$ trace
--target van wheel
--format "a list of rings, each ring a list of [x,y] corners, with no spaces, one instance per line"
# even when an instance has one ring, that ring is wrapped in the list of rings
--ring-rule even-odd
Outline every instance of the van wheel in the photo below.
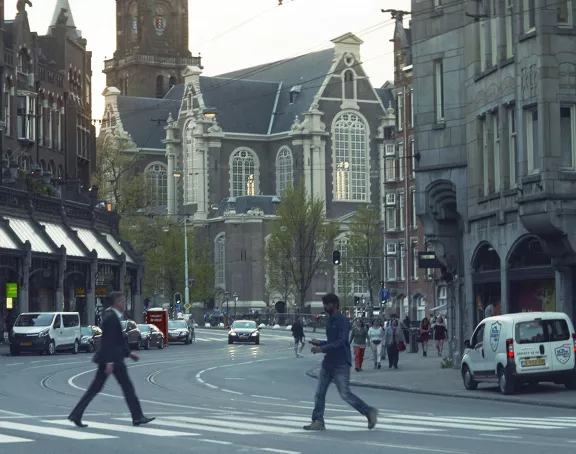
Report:
[[[78,341],[75,341],[72,353],[74,354],[78,354],[79,350],[79,345]]]
[[[505,395],[509,395],[514,393],[516,389],[514,379],[507,376],[506,372],[504,367],[500,367],[498,373],[499,383],[498,381],[500,392]]]
[[[471,391],[475,391],[478,387],[478,382],[474,380],[472,374],[467,365],[464,365],[462,369],[462,376],[464,384],[465,389]]]
[[[56,352],[55,344],[53,340],[51,340],[47,348],[47,354],[51,356],[55,354]]]
[[[576,379],[570,379],[572,380],[568,380],[565,384],[566,388],[570,390],[576,390]]]
[[[10,352],[11,356],[19,356],[20,354],[20,350],[16,348],[10,348]]]
[[[159,342],[158,347],[159,349],[163,349],[164,347],[164,339],[161,339]]]

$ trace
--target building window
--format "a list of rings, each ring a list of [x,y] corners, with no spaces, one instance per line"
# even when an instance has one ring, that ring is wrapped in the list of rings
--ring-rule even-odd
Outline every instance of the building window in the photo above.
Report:
[[[357,114],[349,113],[341,113],[334,122],[333,133],[333,150],[335,199],[339,200],[362,201],[369,201],[370,167],[368,153],[368,134],[366,125]]]
[[[396,114],[397,120],[398,130],[401,131],[403,130],[404,107],[404,98],[403,93],[401,90],[397,95],[397,116]]]
[[[167,170],[165,165],[161,163],[152,163],[146,168],[145,172],[149,186],[152,190],[153,202],[156,206],[167,206],[168,202],[167,179]]]
[[[403,145],[402,143],[398,145],[398,179],[402,181],[405,177],[404,162],[405,155],[404,157],[404,143]]]
[[[501,188],[501,168],[500,145],[499,116],[498,113],[494,113],[492,116],[492,121],[493,125],[492,129],[493,135],[493,157],[494,179],[494,188],[495,192],[499,192]]]
[[[194,122],[188,122],[185,128],[185,151],[185,203],[188,204],[198,203],[198,189],[200,172],[203,170],[199,167],[198,151],[195,146],[195,140],[193,136],[195,127]]]
[[[410,127],[413,128],[414,126],[414,112],[415,114],[414,107],[414,91],[412,85],[410,85],[410,90],[409,88],[410,94]]]
[[[386,270],[387,280],[393,281],[397,279],[397,244],[394,242],[386,243]]]
[[[527,173],[530,174],[536,170],[536,160],[538,149],[538,141],[539,137],[538,132],[538,110],[525,110],[526,138],[527,167]]]
[[[278,152],[276,162],[276,191],[278,196],[283,196],[287,188],[291,186],[293,182],[293,159],[291,150],[287,147],[282,147]]]
[[[343,87],[342,85],[343,94],[342,99],[347,100],[345,99],[352,100],[356,99],[356,80],[354,71],[350,70],[346,70],[343,74],[342,79]]]
[[[557,18],[558,24],[562,26],[570,26],[572,22],[572,0],[557,0],[557,9],[558,7]]]
[[[442,60],[434,62],[434,77],[435,87],[435,112],[436,122],[444,122],[444,83],[443,64]]]
[[[506,49],[506,58],[511,58],[514,54],[513,46],[514,42],[513,25],[514,9],[513,4],[513,0],[506,0],[505,23]]]
[[[491,56],[491,66],[495,66],[498,62],[498,31],[499,21],[498,0],[491,0],[491,12],[492,18],[490,21],[490,38],[491,48],[490,52]]]
[[[413,229],[417,229],[417,224],[416,203],[416,192],[414,187],[410,188],[412,203],[412,210],[411,215],[412,227]]]
[[[335,288],[339,295],[346,296],[350,295],[354,286],[352,277],[348,267],[349,263],[345,259],[347,254],[348,244],[348,239],[344,235],[335,242],[335,249],[340,251],[342,261],[339,267],[335,267]]]
[[[396,215],[397,212],[395,207],[387,207],[386,210],[386,229],[389,231],[395,231],[396,229],[397,224]]]
[[[418,257],[418,243],[413,241],[412,246],[412,274],[413,280],[418,280],[419,276]]]
[[[516,187],[517,171],[517,143],[516,120],[516,115],[515,106],[513,106],[508,109],[508,130],[509,134],[508,153],[509,177],[509,182],[510,188]]]
[[[392,157],[392,158],[389,157],[385,159],[385,169],[386,181],[395,181],[396,179],[396,159]]]
[[[11,124],[12,126],[11,119],[12,114],[11,101],[12,99],[11,94],[11,90],[10,86],[6,83],[4,90],[4,113],[3,117],[5,122],[5,127],[6,135],[11,136]]]
[[[415,179],[416,159],[415,154],[416,156],[415,143],[415,138],[412,136],[410,140],[410,147],[411,153],[410,151],[411,169],[411,179]]]
[[[156,98],[163,98],[164,96],[164,78],[162,75],[158,75],[156,79]]]
[[[479,120],[480,136],[480,146],[482,157],[482,171],[483,181],[482,179],[483,195],[485,196],[489,194],[490,172],[489,165],[490,161],[490,157],[488,147],[489,143],[488,138],[488,128],[486,122],[486,117],[484,116]]]
[[[527,33],[535,29],[535,0],[523,0],[523,9],[524,33]]]
[[[17,112],[17,118],[18,138],[22,138],[31,140],[35,140],[35,98],[28,96],[18,96],[17,101],[18,105]]]
[[[232,169],[230,181],[230,197],[238,197],[250,195],[255,195],[259,186],[257,171],[258,173],[258,165],[256,155],[252,150],[246,149],[240,149],[231,154],[230,167]]]
[[[438,8],[442,6],[442,0],[433,0],[433,4],[435,8]]]
[[[480,68],[480,72],[484,72],[486,69],[486,38],[487,40],[486,33],[486,19],[482,19],[478,22],[479,26],[479,46]]]
[[[405,194],[401,191],[398,196],[399,201],[398,205],[399,227],[400,231],[404,231],[405,227]]]
[[[574,106],[560,106],[560,115],[561,145],[562,161],[563,165],[572,168],[576,167],[576,154],[574,136],[575,138],[575,115]]]
[[[406,252],[405,243],[400,241],[399,245],[400,251],[399,276],[399,280],[404,281],[406,276],[406,271],[405,267],[406,263]]]
[[[59,150],[63,150],[63,142],[62,142],[64,122],[63,120],[64,116],[64,108],[61,108],[54,112],[56,117],[56,144],[55,149]]]
[[[215,287],[224,289],[226,288],[225,273],[225,245],[226,241],[225,234],[223,233],[216,237],[214,247],[215,281]]]

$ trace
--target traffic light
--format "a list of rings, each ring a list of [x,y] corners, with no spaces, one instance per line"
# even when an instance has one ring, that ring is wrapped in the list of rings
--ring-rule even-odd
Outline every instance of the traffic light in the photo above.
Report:
[[[356,296],[354,296],[354,305],[357,306],[360,304],[360,297]]]
[[[339,265],[341,261],[341,254],[339,250],[334,250],[332,256],[334,266],[335,265]]]

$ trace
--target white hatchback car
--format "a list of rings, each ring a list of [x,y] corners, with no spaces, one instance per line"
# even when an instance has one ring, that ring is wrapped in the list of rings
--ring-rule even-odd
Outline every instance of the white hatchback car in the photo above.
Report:
[[[491,382],[498,383],[500,390],[503,394],[512,394],[524,383],[536,384],[543,381],[563,384],[570,389],[576,389],[576,334],[571,320],[565,313],[555,312],[531,312],[508,314],[486,318],[479,323],[470,339],[465,342],[466,349],[461,364],[461,372],[465,388],[469,390],[475,390],[480,382]]]

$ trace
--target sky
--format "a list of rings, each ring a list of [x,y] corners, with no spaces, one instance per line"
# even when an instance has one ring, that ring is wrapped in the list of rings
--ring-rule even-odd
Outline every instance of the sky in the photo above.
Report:
[[[284,0],[282,6],[277,5],[278,0],[213,0],[209,2],[189,0],[190,46],[193,56],[201,52],[204,69],[203,74],[209,76],[282,59],[330,47],[330,40],[351,31],[364,41],[361,50],[364,67],[374,85],[378,87],[388,80],[393,79],[392,35],[395,27],[389,14],[380,13],[382,8],[410,9],[410,0],[396,0],[393,4],[388,0]],[[102,72],[104,58],[111,58],[115,49],[115,0],[69,0],[75,23],[88,43],[88,49],[93,52],[93,119],[101,119],[104,106],[104,101],[101,95],[105,87],[105,78]],[[57,0],[32,0],[33,7],[27,7],[31,29],[42,35],[47,32]],[[16,13],[16,0],[6,2],[6,19],[13,19]]]

